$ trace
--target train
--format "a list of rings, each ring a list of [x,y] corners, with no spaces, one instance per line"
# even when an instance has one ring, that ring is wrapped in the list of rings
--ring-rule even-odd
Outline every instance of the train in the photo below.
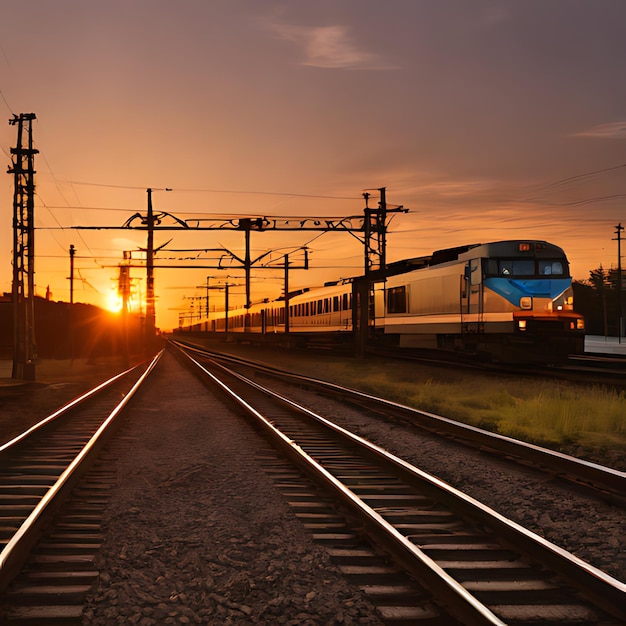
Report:
[[[444,249],[427,256],[408,259],[388,264],[385,271],[326,284],[317,288],[307,288],[276,300],[257,303],[245,308],[212,312],[208,318],[178,329],[227,333],[231,338],[255,340],[262,336],[274,341],[288,338],[290,345],[306,345],[328,341],[349,344],[356,336],[365,337],[368,345],[404,349],[433,349],[472,355],[495,361],[515,362],[528,361],[556,362],[584,351],[584,317],[574,310],[572,283],[567,257],[560,247],[542,240],[509,240]]]

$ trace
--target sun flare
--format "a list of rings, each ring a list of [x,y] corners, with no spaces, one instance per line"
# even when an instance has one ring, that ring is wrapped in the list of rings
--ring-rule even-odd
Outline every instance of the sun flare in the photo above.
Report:
[[[108,296],[107,302],[105,308],[109,311],[115,313],[121,313],[123,305],[123,301],[120,295],[116,292],[111,292]]]

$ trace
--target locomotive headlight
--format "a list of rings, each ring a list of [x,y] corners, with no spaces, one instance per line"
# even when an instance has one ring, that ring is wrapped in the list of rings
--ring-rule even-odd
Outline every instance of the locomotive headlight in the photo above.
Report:
[[[584,319],[582,318],[577,318],[576,323],[576,328],[579,330],[584,330],[585,328]]]
[[[532,297],[524,297],[520,298],[520,307],[521,309],[525,309],[527,310],[532,309]]]
[[[526,331],[527,323],[527,321],[525,320],[518,320],[518,327],[520,331]]]
[[[557,307],[557,311],[561,311],[563,310],[563,306],[562,305],[558,305]]]

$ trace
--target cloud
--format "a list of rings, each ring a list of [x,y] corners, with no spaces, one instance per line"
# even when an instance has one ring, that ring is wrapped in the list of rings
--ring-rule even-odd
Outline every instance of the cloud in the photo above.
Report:
[[[281,37],[298,45],[302,50],[304,57],[303,64],[315,67],[333,69],[362,70],[389,70],[397,68],[384,60],[381,56],[361,49],[353,42],[345,26],[337,26],[308,27],[288,25],[273,25],[273,30]]]
[[[575,137],[595,138],[604,139],[626,139],[626,121],[619,122],[616,122],[598,125],[586,130],[574,134]]]

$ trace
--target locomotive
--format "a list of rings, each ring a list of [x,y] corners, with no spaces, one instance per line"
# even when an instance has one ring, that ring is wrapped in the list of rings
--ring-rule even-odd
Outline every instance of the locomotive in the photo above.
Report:
[[[367,308],[368,340],[374,345],[404,348],[425,348],[469,353],[497,361],[536,361],[553,362],[584,351],[584,318],[574,311],[572,284],[567,257],[561,248],[548,242],[536,240],[514,240],[462,246],[438,251],[429,256],[404,260],[387,265],[384,277],[370,277],[367,286],[368,297],[358,297],[357,287],[365,278],[359,277],[304,290],[278,300],[254,304],[250,308],[212,313],[208,319],[195,324],[187,329],[231,333],[238,338],[248,337],[288,335],[292,343],[318,341],[321,336],[348,341],[354,336],[353,329],[362,326],[358,303],[362,301]]]

